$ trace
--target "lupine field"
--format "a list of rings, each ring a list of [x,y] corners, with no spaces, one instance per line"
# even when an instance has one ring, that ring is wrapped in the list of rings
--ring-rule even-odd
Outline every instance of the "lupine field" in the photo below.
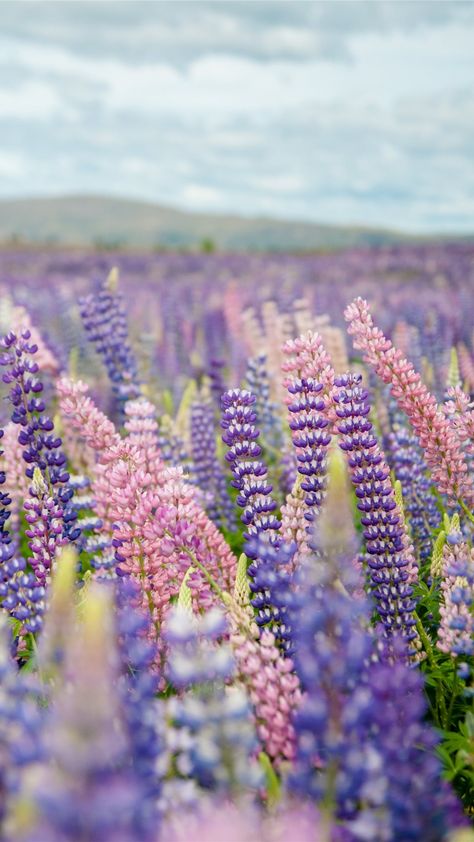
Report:
[[[471,245],[405,246],[307,256],[99,253],[5,250],[0,256],[1,397],[0,518],[0,839],[15,842],[419,842],[468,842],[474,810],[474,408],[474,249]]]

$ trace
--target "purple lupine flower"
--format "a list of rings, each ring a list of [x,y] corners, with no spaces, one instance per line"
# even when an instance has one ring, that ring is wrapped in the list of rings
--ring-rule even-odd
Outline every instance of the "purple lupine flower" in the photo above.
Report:
[[[168,671],[171,682],[179,690],[187,690],[178,698],[171,699],[164,708],[171,725],[168,735],[168,748],[174,759],[173,763],[181,775],[195,780],[199,787],[227,795],[244,790],[256,789],[263,783],[255,759],[257,741],[249,702],[243,689],[225,686],[234,673],[235,664],[231,648],[221,640],[227,629],[224,616],[215,608],[202,617],[196,616],[179,604],[169,616],[165,634],[170,647]],[[180,736],[184,734],[188,735],[184,743]]]
[[[34,827],[21,828],[15,838],[24,842],[66,842],[99,839],[103,842],[151,842],[156,839],[156,815],[150,808],[150,793],[135,765],[121,694],[117,692],[119,663],[111,613],[111,593],[106,585],[95,585],[89,589],[76,624],[66,636],[63,668],[67,681],[58,682],[45,724],[44,741],[47,756],[37,775],[27,785],[25,795],[33,807]]]
[[[146,821],[157,825],[160,819],[158,807],[162,782],[157,770],[163,747],[161,738],[158,705],[156,697],[160,678],[151,666],[156,662],[155,647],[150,642],[149,628],[150,622],[149,617],[136,609],[137,585],[127,577],[117,578],[115,585],[116,619],[121,675],[119,682],[119,688],[122,701],[123,715],[130,747],[130,757],[134,771],[141,782],[143,793],[141,808],[146,815]]]
[[[288,409],[291,415],[289,422],[297,460],[297,469],[302,478],[301,487],[304,492],[304,499],[307,509],[304,515],[309,524],[307,532],[311,533],[316,514],[319,510],[323,501],[326,482],[328,448],[331,440],[328,430],[328,420],[323,414],[326,404],[321,394],[324,385],[311,378],[293,378],[287,387],[292,398],[288,405]]]
[[[404,508],[409,518],[411,532],[421,560],[425,561],[430,557],[432,549],[432,533],[439,525],[440,516],[436,499],[432,493],[432,487],[417,439],[404,424],[394,422],[388,441],[388,457],[396,478],[402,484]]]
[[[306,693],[294,721],[297,738],[297,756],[289,780],[290,790],[311,800],[323,800],[329,812],[344,820],[355,838],[370,842],[407,840],[439,842],[447,837],[447,830],[462,823],[461,811],[449,787],[441,778],[441,765],[434,752],[436,733],[423,723],[426,705],[423,695],[421,674],[406,662],[406,644],[402,637],[393,637],[389,648],[379,645],[376,658],[376,639],[370,628],[370,606],[359,586],[361,576],[352,563],[352,545],[342,546],[340,535],[336,535],[338,498],[335,493],[330,507],[323,510],[323,527],[320,532],[322,560],[315,564],[308,560],[299,573],[299,587],[293,611],[296,667]]]
[[[474,653],[474,617],[473,613],[474,599],[474,549],[470,549],[464,541],[460,532],[452,532],[447,537],[447,542],[443,550],[443,577],[441,582],[442,602],[440,606],[440,622],[437,646],[440,650],[456,658],[460,656],[472,657]]]
[[[11,659],[10,652],[11,648],[10,633],[5,617],[0,616],[0,796],[0,821],[3,827],[7,804],[7,799],[18,794],[21,772],[31,764],[38,762],[43,756],[42,735],[42,726],[44,718],[44,709],[35,698],[37,691],[30,678],[26,679],[18,670],[16,663]]]
[[[260,434],[256,427],[255,397],[245,390],[235,389],[225,393],[222,398],[223,416],[221,424],[225,431],[222,438],[229,448],[225,459],[230,463],[234,477],[232,484],[239,492],[237,502],[244,510],[241,520],[247,525],[245,552],[252,561],[248,569],[252,594],[252,604],[257,610],[257,622],[261,625],[271,624],[273,633],[286,649],[288,622],[283,616],[284,610],[278,597],[275,577],[279,578],[280,570],[283,575],[281,586],[285,587],[286,575],[282,568],[280,555],[271,551],[272,545],[277,551],[281,544],[280,521],[272,513],[277,506],[271,495],[272,487],[268,482],[266,465],[258,459],[262,451],[256,440]],[[259,580],[257,572],[262,562],[264,566]],[[264,558],[258,557],[260,548]],[[275,595],[275,604],[271,594]],[[272,582],[276,587],[270,588]]]
[[[381,806],[386,817],[387,839],[397,842],[403,839],[419,842],[439,842],[446,839],[455,828],[466,824],[460,805],[449,785],[442,777],[441,764],[434,751],[439,739],[434,730],[423,722],[426,706],[423,690],[423,680],[419,671],[406,665],[403,643],[397,658],[373,663],[368,671],[367,688],[371,696],[368,739],[382,759],[382,767],[378,783],[383,785]]]
[[[10,507],[12,503],[10,496],[1,489],[1,487],[5,482],[6,477],[5,473],[2,469],[0,472],[0,562],[1,565],[13,555],[13,549],[11,545],[11,536],[9,531],[6,527],[6,524],[11,515]],[[0,428],[0,439],[3,438],[4,430]],[[3,450],[0,449],[0,456],[3,455]]]
[[[228,447],[228,451],[225,457],[231,467],[234,477],[231,485],[240,491],[236,502],[244,509],[241,519],[247,528],[246,539],[265,532],[269,532],[271,542],[278,539],[275,533],[279,530],[280,522],[273,513],[276,508],[276,503],[271,496],[272,488],[267,479],[267,469],[263,462],[258,459],[262,451],[256,440],[260,436],[255,424],[257,417],[254,407],[256,402],[255,396],[246,390],[234,389],[228,391],[222,396],[221,403],[223,411],[221,426],[225,431],[221,438]]]
[[[303,797],[328,801],[339,816],[351,817],[368,784],[372,781],[374,762],[381,768],[381,763],[373,754],[364,739],[364,724],[369,714],[371,701],[360,678],[372,649],[372,640],[365,627],[368,621],[368,609],[365,598],[354,599],[349,594],[357,588],[359,577],[349,558],[342,554],[338,557],[325,558],[317,563],[307,560],[297,574],[297,597],[290,613],[293,632],[295,666],[306,695],[293,721],[297,737],[297,753],[289,784],[292,791]]]
[[[95,293],[91,293],[80,300],[80,311],[85,329],[98,354],[103,358],[118,407],[120,420],[124,420],[124,405],[126,401],[139,396],[140,390],[137,362],[129,341],[126,313],[121,293],[116,289],[116,278],[113,271],[106,280],[100,283]]]
[[[34,360],[34,354],[38,351],[37,346],[29,342],[31,335],[27,329],[18,337],[13,333],[6,334],[1,343],[6,350],[0,357],[0,364],[8,370],[2,375],[3,383],[10,385],[9,397],[13,406],[12,421],[20,427],[18,440],[23,449],[23,458],[26,464],[25,473],[28,478],[33,480],[35,468],[39,469],[50,494],[62,509],[61,515],[63,527],[62,532],[64,538],[70,541],[76,540],[80,533],[75,524],[77,514],[67,506],[73,495],[73,491],[69,484],[69,475],[66,469],[66,458],[61,448],[62,442],[60,437],[55,435],[53,421],[45,412],[45,403],[41,396],[43,385],[38,376],[39,366]]]
[[[203,397],[191,404],[191,436],[193,467],[194,467],[193,478],[204,494],[209,496],[209,501],[204,505],[211,520],[215,522],[217,526],[224,526],[229,529],[235,527],[234,507],[228,495],[225,475],[217,456],[216,447],[214,413],[214,409],[210,400]]]
[[[208,374],[210,381],[210,388],[213,399],[218,410],[220,410],[222,394],[226,391],[226,388],[223,376],[223,368],[226,366],[223,360],[215,358],[210,358],[208,369]]]
[[[284,446],[281,452],[280,465],[280,476],[279,483],[280,489],[285,496],[291,493],[294,487],[297,477],[297,463],[295,451],[293,446],[284,445]]]
[[[283,433],[281,419],[278,415],[278,409],[276,405],[270,398],[270,387],[267,366],[267,359],[264,353],[256,357],[248,359],[245,380],[247,389],[256,396],[256,409],[261,427],[262,436],[266,442],[276,449],[282,445]]]
[[[370,570],[371,588],[387,637],[401,633],[408,642],[416,638],[414,612],[415,604],[407,570],[408,561],[403,540],[404,532],[397,509],[392,486],[389,477],[389,469],[379,448],[372,424],[368,418],[370,407],[367,400],[368,392],[362,385],[361,375],[348,374],[336,377],[334,397],[338,419],[336,426],[341,438],[338,444],[347,455],[351,476],[358,500],[357,506],[362,513],[361,519],[367,551],[367,563]]]

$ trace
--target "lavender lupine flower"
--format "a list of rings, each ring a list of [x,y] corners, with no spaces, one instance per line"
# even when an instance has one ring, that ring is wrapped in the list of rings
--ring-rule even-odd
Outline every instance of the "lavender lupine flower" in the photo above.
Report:
[[[241,519],[247,528],[246,539],[266,532],[270,533],[271,542],[278,540],[277,533],[281,523],[273,513],[276,508],[276,503],[271,496],[272,488],[267,479],[267,468],[258,458],[262,452],[257,440],[259,433],[255,425],[257,417],[255,410],[256,397],[246,390],[236,389],[227,392],[222,397],[221,403],[223,411],[221,426],[225,430],[222,439],[229,449],[225,457],[231,467],[234,478],[231,485],[240,491],[236,501],[244,510]]]
[[[219,526],[224,526],[231,530],[235,525],[234,508],[227,491],[226,478],[217,455],[216,449],[214,409],[210,400],[203,397],[198,401],[193,402],[191,406],[191,432],[192,456],[194,469],[193,478],[201,490],[209,496],[209,502],[205,507],[210,518]]]
[[[30,765],[41,759],[43,753],[42,740],[42,727],[44,710],[34,698],[34,686],[20,674],[10,655],[11,646],[10,631],[5,617],[0,616],[0,794],[0,821],[3,825],[7,806],[12,806],[12,802],[18,794],[22,772]]]
[[[290,417],[289,424],[295,449],[299,474],[302,475],[301,487],[304,492],[304,499],[307,509],[304,515],[308,523],[308,533],[312,532],[312,525],[323,501],[326,482],[327,455],[331,437],[327,429],[329,422],[323,413],[326,405],[320,394],[324,386],[311,378],[293,378],[287,387],[292,398],[288,406]]]
[[[364,726],[370,714],[370,700],[361,677],[373,646],[372,639],[367,630],[369,610],[364,595],[356,599],[349,594],[358,588],[360,577],[351,562],[351,552],[342,550],[339,555],[327,555],[325,545],[321,542],[322,561],[307,559],[297,574],[297,595],[291,615],[294,641],[294,659],[297,671],[306,694],[294,720],[297,742],[296,760],[289,781],[290,789],[301,796],[324,801],[340,816],[351,817],[355,814],[359,800],[364,798],[375,771],[381,772],[382,764],[366,742]]]
[[[68,680],[58,682],[45,727],[45,746],[49,756],[38,774],[27,785],[25,796],[32,805],[33,827],[20,827],[14,838],[26,842],[76,842],[99,839],[103,842],[150,842],[156,839],[156,816],[149,809],[148,793],[134,765],[121,698],[116,689],[118,666],[116,654],[116,643],[111,614],[111,595],[106,585],[95,585],[89,589],[73,627],[66,638],[64,673]]]
[[[66,458],[61,448],[61,438],[55,435],[53,421],[45,412],[45,403],[41,396],[43,385],[38,376],[39,368],[33,357],[37,351],[37,346],[29,342],[31,334],[27,329],[18,337],[13,333],[7,334],[0,343],[6,350],[0,357],[0,364],[7,369],[2,378],[3,382],[10,385],[10,400],[13,406],[12,421],[20,427],[18,441],[23,449],[23,458],[26,464],[25,473],[29,479],[33,479],[35,468],[39,469],[50,494],[61,509],[62,533],[65,540],[75,541],[80,533],[75,524],[76,513],[67,506],[73,495],[73,491],[69,484],[69,475],[66,469]]]
[[[438,738],[434,731],[423,722],[426,706],[423,691],[423,680],[420,673],[406,664],[403,645],[395,661],[372,663],[367,675],[367,689],[371,697],[368,739],[382,760],[382,767],[378,782],[382,797],[381,805],[387,835],[375,834],[374,842],[382,838],[395,842],[410,840],[417,842],[441,842],[448,839],[455,828],[466,824],[458,801],[447,782],[441,778],[441,764],[434,751]]]
[[[414,612],[415,604],[407,570],[409,562],[404,543],[404,530],[400,520],[389,475],[389,471],[379,447],[368,416],[370,409],[367,399],[368,392],[362,385],[361,375],[347,374],[336,378],[334,398],[337,406],[336,412],[338,419],[336,426],[341,438],[338,444],[347,455],[352,480],[355,487],[367,551],[367,563],[370,570],[371,588],[387,637],[400,632],[408,642],[416,638]]]
[[[268,482],[266,465],[258,459],[262,451],[256,440],[260,434],[256,427],[255,397],[245,390],[235,389],[225,393],[222,398],[223,416],[221,424],[225,431],[222,438],[229,448],[225,459],[230,463],[234,477],[232,484],[239,492],[237,502],[244,510],[241,520],[247,525],[247,531],[244,535],[246,542],[246,554],[253,560],[248,569],[251,580],[250,586],[253,593],[252,605],[258,610],[258,625],[265,625],[271,620],[274,632],[279,641],[284,642],[286,635],[283,627],[288,625],[278,607],[272,604],[272,594],[268,587],[270,571],[269,566],[272,562],[279,563],[278,557],[273,558],[271,550],[265,551],[264,566],[261,583],[257,583],[257,573],[261,560],[258,555],[259,548],[268,545],[278,548],[282,540],[279,534],[280,522],[272,513],[277,506],[271,495],[272,487]],[[277,627],[281,621],[282,625],[281,631]],[[273,568],[276,576],[277,568]]]
[[[211,358],[209,362],[208,373],[210,384],[211,393],[216,407],[220,411],[221,401],[221,397],[226,390],[223,375],[223,369],[225,365],[223,360],[215,358]]]
[[[168,735],[169,750],[174,755],[174,763],[180,774],[194,779],[201,788],[216,791],[222,794],[238,793],[242,789],[256,789],[262,782],[257,765],[251,758],[258,746],[249,703],[245,693],[241,688],[224,686],[234,673],[235,665],[230,647],[221,640],[226,631],[226,623],[223,615],[215,608],[199,619],[189,609],[179,604],[168,618],[166,636],[170,649],[168,669],[171,682],[177,689],[186,690],[185,694],[168,702],[166,712],[173,725]],[[186,588],[185,583],[180,595],[180,603]]]
[[[451,532],[447,534],[443,552],[443,564],[442,571],[443,577],[441,582],[442,602],[440,606],[441,621],[438,631],[437,648],[455,658],[463,655],[469,657],[474,656],[474,617],[473,613],[474,599],[474,549],[470,549],[464,541],[461,532]]]
[[[281,453],[280,464],[280,476],[279,483],[280,489],[285,496],[291,493],[294,487],[297,477],[297,463],[295,451],[293,446],[284,445]]]
[[[10,507],[12,503],[10,496],[1,489],[1,487],[5,482],[6,476],[4,471],[0,469],[0,565],[1,565],[12,556],[13,550],[11,544],[11,536],[6,526],[7,522],[11,515]],[[0,428],[0,439],[3,438],[4,430]],[[3,450],[0,449],[0,456],[3,455]],[[0,576],[1,574],[1,566],[0,568]]]
[[[151,667],[156,661],[155,647],[150,643],[149,628],[150,624],[149,617],[143,614],[133,607],[137,597],[137,586],[128,577],[117,579],[115,586],[116,617],[119,655],[122,671],[119,686],[123,709],[123,714],[130,746],[130,757],[134,771],[141,782],[143,790],[141,809],[149,821],[157,825],[159,821],[159,799],[161,795],[161,778],[157,771],[163,747],[159,728],[160,724],[157,696],[159,677]]]
[[[256,409],[264,439],[271,447],[278,448],[282,445],[283,432],[281,420],[278,416],[277,406],[270,398],[270,387],[267,366],[267,359],[265,353],[248,359],[245,379],[247,388],[256,398]]]
[[[138,397],[140,393],[137,363],[129,341],[126,313],[121,293],[117,289],[118,273],[113,269],[107,279],[100,283],[95,293],[91,293],[80,300],[80,311],[85,329],[98,354],[103,358],[118,406],[120,419],[123,420],[124,403],[128,400]]]
[[[439,524],[440,517],[436,499],[432,493],[432,487],[417,439],[403,424],[395,423],[388,439],[388,454],[391,466],[397,479],[402,483],[404,507],[409,519],[410,528],[414,543],[417,549],[421,560],[426,561],[430,556],[432,548],[432,532]]]
[[[252,595],[251,603],[257,613],[255,619],[258,626],[270,626],[274,634],[279,647],[290,657],[293,653],[293,645],[290,621],[290,610],[294,600],[293,587],[292,563],[296,546],[283,543],[270,543],[264,536],[245,542],[244,549],[248,556],[254,559],[258,559],[258,563],[251,565],[253,573],[253,579],[249,581],[249,588]]]
[[[301,585],[294,611],[295,662],[306,694],[294,721],[297,738],[297,756],[289,781],[290,790],[302,797],[324,801],[328,811],[345,820],[354,839],[370,842],[409,840],[439,842],[446,839],[448,829],[462,823],[460,810],[450,789],[441,778],[441,764],[432,751],[437,741],[434,732],[423,723],[425,708],[420,674],[406,663],[406,645],[402,638],[394,637],[389,652],[379,645],[379,656],[375,659],[375,639],[369,625],[370,605],[358,586],[360,575],[352,564],[352,541],[344,547],[341,533],[337,533],[338,515],[338,498],[336,493],[324,510],[320,536],[323,560],[313,565],[308,561],[299,573]]]

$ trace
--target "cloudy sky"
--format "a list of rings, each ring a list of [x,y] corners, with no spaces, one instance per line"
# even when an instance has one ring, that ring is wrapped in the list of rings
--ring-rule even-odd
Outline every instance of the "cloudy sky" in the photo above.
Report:
[[[229,0],[173,2],[1,0],[0,5],[0,195],[5,197],[75,193],[118,194],[197,210],[311,219],[326,222],[390,226],[415,231],[474,231],[474,2],[328,0],[311,2],[233,2]]]

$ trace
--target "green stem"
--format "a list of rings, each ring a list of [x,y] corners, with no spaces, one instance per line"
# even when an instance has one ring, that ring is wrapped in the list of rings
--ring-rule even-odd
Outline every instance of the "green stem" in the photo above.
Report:
[[[436,682],[436,701],[437,713],[436,718],[438,727],[440,724],[443,729],[447,729],[448,717],[448,712],[446,707],[446,703],[440,682]],[[436,661],[432,644],[428,636],[418,615],[415,610],[414,614],[416,621],[416,627],[419,634],[429,662],[431,666],[436,667]]]
[[[473,514],[462,499],[458,498],[458,504],[459,504],[466,515],[471,522],[472,523],[474,523],[474,516]]]

